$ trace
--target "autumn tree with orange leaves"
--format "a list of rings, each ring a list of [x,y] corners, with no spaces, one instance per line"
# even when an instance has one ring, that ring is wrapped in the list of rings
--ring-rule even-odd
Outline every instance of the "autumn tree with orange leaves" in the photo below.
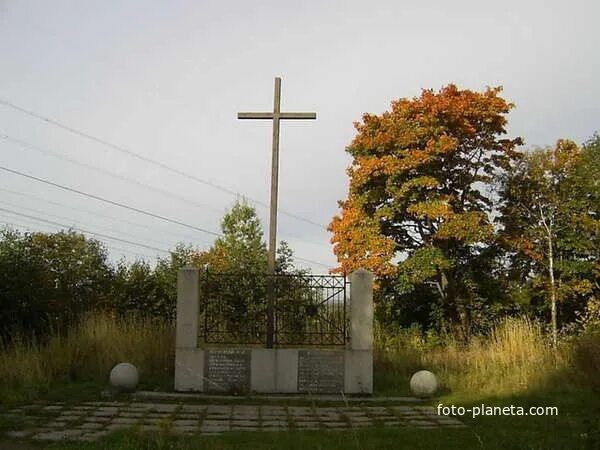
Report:
[[[465,270],[495,237],[490,215],[493,202],[487,187],[498,172],[507,169],[520,154],[516,149],[522,140],[506,138],[506,116],[514,106],[500,96],[501,87],[488,88],[483,93],[460,89],[452,83],[438,91],[424,90],[419,97],[392,101],[391,109],[380,115],[364,114],[361,122],[355,124],[357,134],[347,149],[353,160],[348,172],[350,180],[348,198],[340,203],[341,213],[331,221],[332,242],[340,265],[338,271],[349,272],[361,267],[373,270],[380,284],[395,282],[407,293],[418,287],[428,286],[439,301],[444,323],[469,320],[465,303],[468,289],[463,276]]]

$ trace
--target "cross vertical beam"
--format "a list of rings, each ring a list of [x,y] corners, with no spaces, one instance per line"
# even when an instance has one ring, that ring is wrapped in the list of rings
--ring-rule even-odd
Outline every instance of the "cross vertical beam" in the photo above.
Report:
[[[270,205],[269,232],[269,245],[267,265],[268,274],[272,276],[275,272],[277,223],[278,191],[279,163],[279,143],[280,121],[281,78],[276,77],[274,84],[273,126],[272,137],[272,157],[271,180]]]
[[[268,257],[267,261],[268,279],[267,319],[266,342],[268,348],[274,347],[275,327],[274,317],[275,301],[275,271],[277,236],[278,179],[279,177],[279,148],[280,120],[291,119],[303,120],[308,119],[316,119],[316,113],[296,112],[281,112],[280,106],[281,94],[281,77],[276,77],[274,81],[274,100],[272,112],[238,112],[238,119],[267,119],[273,121],[272,140],[272,154],[271,177],[269,228],[269,234]]]
[[[277,235],[277,218],[278,196],[279,160],[280,100],[281,92],[281,78],[276,77],[274,85],[273,123],[272,138],[272,154],[271,177],[270,205],[269,228],[269,242],[267,260],[268,281],[267,288],[266,337],[266,344],[267,348],[273,348],[275,339],[275,319],[276,287],[275,270]]]

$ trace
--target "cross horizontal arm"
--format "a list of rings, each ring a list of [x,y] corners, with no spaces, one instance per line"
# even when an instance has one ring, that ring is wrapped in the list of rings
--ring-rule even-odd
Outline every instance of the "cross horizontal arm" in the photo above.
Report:
[[[238,115],[238,119],[273,119],[273,113],[269,112],[239,112]]]
[[[316,119],[316,113],[310,112],[284,112],[279,114],[280,119]]]
[[[308,112],[284,112],[276,115],[280,119],[316,119],[316,113]],[[274,119],[274,114],[270,112],[238,112],[238,119]]]

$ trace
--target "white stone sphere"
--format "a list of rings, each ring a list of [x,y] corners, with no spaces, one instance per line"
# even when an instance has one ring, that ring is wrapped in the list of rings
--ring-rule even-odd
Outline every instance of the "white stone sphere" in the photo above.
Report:
[[[120,391],[131,391],[135,390],[139,380],[138,370],[135,366],[129,363],[119,363],[111,370],[109,380],[111,386]]]
[[[434,394],[438,388],[438,384],[436,376],[431,372],[426,370],[422,370],[417,372],[411,377],[410,382],[410,387],[413,394],[419,397],[428,397]]]

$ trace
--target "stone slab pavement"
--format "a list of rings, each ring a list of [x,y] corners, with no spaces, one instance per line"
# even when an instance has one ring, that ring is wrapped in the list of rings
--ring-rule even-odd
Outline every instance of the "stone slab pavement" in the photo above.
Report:
[[[212,435],[232,431],[257,432],[262,431],[307,430],[333,430],[379,426],[413,427],[420,428],[457,428],[465,426],[459,419],[449,416],[439,416],[432,406],[343,406],[337,407],[268,405],[152,403],[135,401],[127,402],[87,402],[76,405],[61,403],[27,405],[12,409],[3,414],[22,424],[20,428],[8,431],[6,437],[47,441],[67,440],[94,441],[116,430],[132,428],[142,431],[161,431],[195,435]]]

